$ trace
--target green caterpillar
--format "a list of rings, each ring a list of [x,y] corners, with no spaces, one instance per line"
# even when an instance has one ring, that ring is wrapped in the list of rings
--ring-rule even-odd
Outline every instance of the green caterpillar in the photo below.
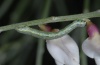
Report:
[[[69,33],[74,29],[77,27],[84,27],[86,24],[87,23],[83,20],[77,20],[71,23],[71,24],[67,26],[63,29],[58,32],[47,32],[41,31],[28,27],[20,28],[16,29],[18,32],[31,35],[38,38],[47,39],[51,39],[58,38],[64,35]]]

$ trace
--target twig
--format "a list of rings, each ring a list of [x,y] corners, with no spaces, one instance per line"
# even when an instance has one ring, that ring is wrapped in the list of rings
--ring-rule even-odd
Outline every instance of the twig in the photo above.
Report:
[[[48,23],[61,22],[66,21],[70,21],[74,20],[79,19],[89,18],[100,17],[100,11],[95,11],[93,12],[88,13],[80,14],[73,15],[65,16],[51,17],[42,19],[29,21],[22,23],[13,24],[5,26],[0,27],[0,30],[3,31],[12,30],[13,29],[20,28],[28,26],[32,26],[42,24]]]

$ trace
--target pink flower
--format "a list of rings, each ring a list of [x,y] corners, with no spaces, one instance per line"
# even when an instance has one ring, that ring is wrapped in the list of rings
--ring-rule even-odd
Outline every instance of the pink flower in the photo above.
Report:
[[[47,44],[47,48],[52,57],[54,58],[57,65],[79,65],[79,52],[76,42],[68,35],[64,35],[66,36],[63,36],[59,38],[50,40],[46,40]]]
[[[96,24],[95,26],[92,22],[87,22],[87,30],[89,37],[83,42],[82,47],[82,48],[84,52],[88,57],[96,59],[95,60],[97,65],[100,65],[100,36],[97,26],[96,28]]]

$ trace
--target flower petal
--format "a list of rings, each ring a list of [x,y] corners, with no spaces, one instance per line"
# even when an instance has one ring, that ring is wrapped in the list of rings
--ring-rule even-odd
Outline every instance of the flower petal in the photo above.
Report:
[[[59,65],[59,63],[65,64],[68,65],[79,65],[79,51],[77,46],[75,42],[70,36],[67,35],[63,36],[63,37],[51,40],[46,40],[47,44],[47,48],[49,52],[56,61],[56,64]]]
[[[55,60],[56,64],[57,65],[66,65],[60,62]]]
[[[82,49],[85,54],[91,58],[94,58],[94,55],[95,53],[93,49],[90,41],[92,41],[88,38],[83,42],[82,47]]]
[[[95,55],[95,58],[94,58],[97,65],[100,65],[100,55]]]
[[[77,61],[78,63],[79,61],[79,52],[78,47],[75,41],[68,35],[64,36],[62,40],[64,40],[62,41],[66,43],[63,43],[65,47],[64,50],[65,48],[65,52],[67,52],[67,48],[71,54],[72,57],[73,55],[73,59]],[[65,37],[65,38],[64,39],[64,37]],[[70,55],[70,54],[69,53],[69,55]]]

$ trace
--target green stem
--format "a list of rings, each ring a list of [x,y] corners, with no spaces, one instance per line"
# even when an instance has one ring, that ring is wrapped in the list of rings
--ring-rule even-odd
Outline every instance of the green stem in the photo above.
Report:
[[[84,4],[83,7],[84,5],[83,10],[84,8],[83,13],[85,13],[89,12],[89,7],[90,9],[89,5],[90,6],[89,2],[90,4],[90,0],[84,0]]]
[[[42,19],[29,21],[22,23],[13,24],[5,26],[0,27],[1,32],[2,31],[6,31],[9,30],[23,27],[36,25],[48,23],[61,22],[66,21],[70,21],[74,20],[79,19],[89,18],[100,17],[100,11],[93,11],[95,12],[86,13],[74,15],[65,16],[51,17]]]
[[[44,40],[42,39],[37,40],[39,41],[38,44],[37,52],[36,61],[36,65],[42,65],[42,60],[44,52]]]
[[[42,60],[44,52],[45,48],[44,50],[45,43],[43,39],[39,39],[38,42],[39,40],[38,44],[37,53],[36,61],[36,65],[42,65]],[[44,10],[43,8],[43,13],[41,17],[44,18],[48,16],[50,7],[51,5],[51,1],[53,0],[46,0]]]
[[[80,51],[80,56],[81,56],[81,65],[87,65],[88,63],[87,63],[87,58],[86,55],[83,53],[83,50],[81,49],[81,51]],[[86,27],[83,28],[81,29],[81,43],[83,43],[86,38]],[[82,45],[82,44],[81,44]],[[82,48],[82,47],[81,47]]]
[[[43,10],[42,18],[44,18],[48,17],[49,11],[50,11],[51,1],[53,0],[47,0],[45,6]]]
[[[83,53],[82,48],[80,52],[81,54],[81,65],[88,65],[87,58],[85,54]],[[84,8],[83,13],[85,13],[89,12],[90,0],[84,0],[84,5],[83,10]],[[83,42],[86,38],[86,28],[85,26],[82,30],[81,28],[81,43],[83,43]]]
[[[61,15],[65,15],[69,12],[66,10],[68,10],[66,6],[66,2],[63,0],[53,0],[54,3],[56,7],[57,11],[58,14]],[[60,7],[59,5],[60,3]]]

